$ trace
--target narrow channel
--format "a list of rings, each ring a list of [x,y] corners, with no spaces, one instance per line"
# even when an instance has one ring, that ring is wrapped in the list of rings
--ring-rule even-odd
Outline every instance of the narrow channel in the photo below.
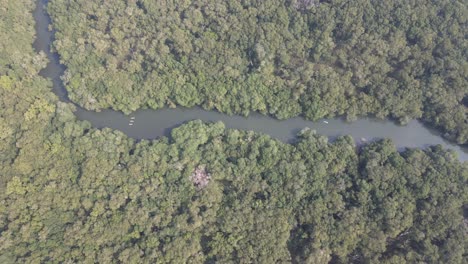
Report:
[[[312,122],[299,117],[284,120],[280,120],[257,113],[252,113],[247,117],[223,114],[215,111],[209,111],[199,108],[184,108],[152,110],[148,109],[139,110],[127,116],[120,112],[108,109],[99,112],[89,111],[78,106],[68,99],[66,90],[60,78],[66,67],[60,64],[58,54],[51,52],[50,46],[54,38],[53,32],[49,31],[50,18],[46,11],[47,0],[38,0],[38,4],[33,14],[36,22],[36,39],[33,46],[37,52],[41,51],[45,52],[49,60],[47,67],[40,72],[41,76],[51,79],[53,83],[53,91],[61,101],[74,104],[76,108],[75,114],[78,119],[90,122],[93,127],[100,128],[106,127],[118,130],[135,139],[153,139],[170,134],[171,129],[189,121],[198,119],[207,122],[213,122],[222,121],[227,128],[249,130],[266,134],[285,142],[293,142],[296,138],[297,133],[303,128],[308,127],[323,135],[327,135],[331,139],[341,135],[351,135],[358,144],[384,138],[390,138],[399,149],[410,148],[422,148],[439,144],[456,152],[460,160],[468,161],[468,149],[452,143],[442,138],[440,133],[426,127],[420,122],[416,120],[411,121],[408,125],[400,126],[391,121],[385,121],[368,118],[363,118],[350,123],[338,118]]]

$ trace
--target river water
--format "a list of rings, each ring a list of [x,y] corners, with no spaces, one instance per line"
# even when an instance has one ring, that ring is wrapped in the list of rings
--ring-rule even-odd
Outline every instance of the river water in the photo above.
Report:
[[[257,113],[251,113],[248,118],[235,115],[231,116],[214,111],[209,111],[199,108],[183,108],[154,110],[146,109],[139,110],[129,115],[108,109],[100,112],[88,111],[75,104],[76,108],[75,114],[78,119],[90,122],[94,128],[103,128],[107,127],[118,130],[135,139],[153,139],[170,134],[171,129],[189,121],[199,119],[206,122],[222,121],[229,128],[254,131],[266,134],[285,142],[293,142],[301,129],[308,127],[332,139],[341,135],[351,135],[358,144],[382,138],[390,138],[400,150],[409,147],[423,148],[428,146],[439,144],[448,149],[454,150],[462,161],[468,160],[468,149],[444,140],[439,133],[424,126],[421,122],[414,120],[405,126],[400,126],[391,121],[385,121],[368,118],[363,118],[351,123],[338,119],[322,120],[318,122],[307,121],[300,117],[284,120],[280,120]],[[47,55],[49,62],[46,68],[41,71],[40,75],[53,80],[53,91],[61,101],[74,104],[68,99],[66,91],[60,78],[65,70],[64,66],[60,64],[58,55],[50,51],[50,45],[53,40],[53,32],[49,31],[50,18],[46,12],[47,0],[38,0],[38,4],[34,12],[34,16],[36,23],[36,39],[33,45],[36,51],[44,51]]]

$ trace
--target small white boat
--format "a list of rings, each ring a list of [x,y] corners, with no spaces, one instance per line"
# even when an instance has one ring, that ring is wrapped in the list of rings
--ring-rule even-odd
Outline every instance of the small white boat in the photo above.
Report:
[[[328,124],[329,122],[325,120],[324,119],[323,123]]]
[[[129,118],[132,119],[132,120],[136,118],[134,117]]]
[[[129,126],[133,126],[133,123],[129,123]]]

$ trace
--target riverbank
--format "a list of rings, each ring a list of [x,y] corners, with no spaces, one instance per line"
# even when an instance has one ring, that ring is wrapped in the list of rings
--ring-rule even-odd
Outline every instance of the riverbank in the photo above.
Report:
[[[146,109],[139,110],[127,116],[120,112],[108,109],[100,112],[89,111],[78,106],[69,100],[66,91],[60,78],[64,74],[65,67],[60,64],[58,55],[50,51],[50,45],[53,40],[53,32],[49,31],[50,19],[45,10],[46,0],[40,0],[34,14],[36,24],[37,38],[33,45],[36,50],[45,52],[49,60],[48,66],[39,73],[44,77],[49,78],[53,81],[53,90],[62,102],[73,103],[76,107],[75,115],[78,119],[87,121],[97,128],[103,128],[107,127],[121,131],[130,137],[137,139],[154,139],[163,136],[169,136],[171,129],[189,121],[199,119],[205,122],[214,122],[221,121],[229,128],[249,130],[266,134],[285,142],[293,142],[298,132],[307,126],[320,134],[325,135],[332,139],[342,135],[351,135],[357,143],[361,143],[363,138],[367,141],[371,141],[383,138],[390,138],[399,149],[410,148],[424,148],[431,145],[441,145],[456,152],[462,161],[468,160],[468,149],[447,141],[437,132],[424,126],[421,122],[414,120],[410,122],[405,126],[400,126],[391,121],[385,121],[368,118],[359,119],[351,123],[346,122],[341,119],[327,119],[328,123],[307,121],[300,117],[284,120],[280,120],[257,113],[252,113],[247,117],[235,115],[228,115],[213,111],[209,111],[198,108],[184,108],[152,110]],[[133,116],[134,121],[130,122]]]

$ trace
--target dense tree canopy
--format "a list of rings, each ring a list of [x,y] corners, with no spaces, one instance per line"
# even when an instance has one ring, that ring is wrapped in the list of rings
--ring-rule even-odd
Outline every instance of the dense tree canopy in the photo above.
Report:
[[[91,0],[51,0],[50,9],[57,32],[55,46],[67,68],[64,79],[72,100],[89,109],[112,108],[128,112],[143,107],[160,108],[166,105],[192,106],[197,105],[227,113],[243,113],[257,111],[285,118],[301,114],[310,119],[342,115],[351,120],[361,115],[374,115],[381,118],[393,118],[403,123],[415,118],[419,118],[445,131],[446,136],[462,144],[468,143],[467,107],[468,103],[467,60],[467,26],[468,10],[465,0],[400,0],[392,1],[370,0],[336,0],[330,1],[308,0],[237,0],[215,1],[204,0],[190,1],[117,0],[113,1]]]
[[[92,129],[89,124],[75,119],[72,105],[60,102],[51,91],[51,82],[39,76],[38,71],[45,66],[45,56],[32,50],[34,31],[31,10],[35,7],[32,0],[0,0],[0,110],[0,263],[275,263],[279,262],[306,263],[466,263],[467,229],[466,219],[468,166],[458,161],[456,155],[437,146],[425,150],[409,149],[399,153],[388,139],[372,143],[358,149],[350,137],[342,137],[332,142],[308,129],[303,129],[296,144],[285,144],[264,135],[243,131],[225,129],[222,123],[206,124],[194,121],[174,129],[171,138],[136,142],[117,131]],[[311,6],[298,5],[307,11]]]

